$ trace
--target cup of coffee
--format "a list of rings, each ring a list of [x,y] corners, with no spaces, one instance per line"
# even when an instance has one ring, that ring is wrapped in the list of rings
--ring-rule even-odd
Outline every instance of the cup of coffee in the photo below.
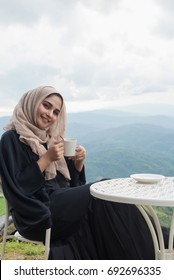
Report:
[[[77,144],[77,139],[73,138],[64,138],[64,156],[69,156],[67,157],[73,156],[75,155],[75,151]]]

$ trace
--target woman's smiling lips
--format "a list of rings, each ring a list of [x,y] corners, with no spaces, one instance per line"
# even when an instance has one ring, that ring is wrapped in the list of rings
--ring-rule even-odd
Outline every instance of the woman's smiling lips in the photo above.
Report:
[[[47,117],[43,116],[41,116],[42,121],[45,123],[50,123],[50,121]]]

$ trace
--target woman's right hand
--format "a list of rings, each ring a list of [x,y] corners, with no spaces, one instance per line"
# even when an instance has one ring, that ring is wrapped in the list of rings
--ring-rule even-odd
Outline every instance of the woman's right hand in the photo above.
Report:
[[[48,167],[51,162],[59,160],[64,156],[64,146],[63,142],[58,142],[49,147],[49,148],[45,154],[41,157],[39,159],[37,162],[41,171],[41,172],[45,171],[47,167]]]
[[[49,157],[51,162],[54,161],[60,160],[64,155],[64,145],[62,141],[54,144],[50,147],[49,148],[47,152],[47,153]]]

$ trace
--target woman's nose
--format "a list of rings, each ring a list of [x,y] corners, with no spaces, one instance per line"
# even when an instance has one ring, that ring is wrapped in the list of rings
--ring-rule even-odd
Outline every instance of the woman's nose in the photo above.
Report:
[[[53,115],[53,111],[52,110],[48,110],[47,112],[47,116],[49,116],[51,118]]]

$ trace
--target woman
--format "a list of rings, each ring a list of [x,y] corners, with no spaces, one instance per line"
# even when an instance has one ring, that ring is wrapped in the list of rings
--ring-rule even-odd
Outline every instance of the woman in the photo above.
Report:
[[[20,234],[27,238],[34,240],[44,240],[45,230],[51,226],[51,246],[49,259],[154,259],[154,253],[153,244],[149,230],[143,218],[136,207],[128,205],[103,201],[92,197],[89,190],[90,184],[86,184],[85,177],[84,163],[86,152],[84,147],[80,146],[76,146],[76,155],[72,158],[64,158],[64,146],[61,137],[64,135],[66,126],[66,114],[64,101],[62,96],[58,93],[56,89],[50,86],[46,86],[31,90],[24,94],[15,108],[13,114],[11,121],[6,127],[6,131],[1,138],[0,149],[0,169],[2,180],[4,194],[9,203],[12,216],[16,227]]]

